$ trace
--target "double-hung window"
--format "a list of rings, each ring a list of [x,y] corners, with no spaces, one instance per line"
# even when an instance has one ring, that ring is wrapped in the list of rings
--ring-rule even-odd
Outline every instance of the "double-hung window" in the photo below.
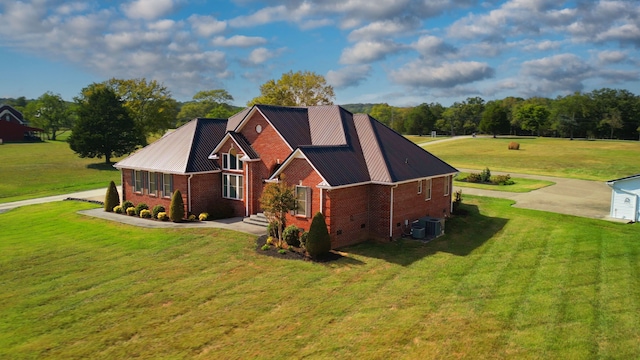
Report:
[[[224,153],[222,154],[223,166],[223,170],[242,170],[242,161],[241,161],[239,156],[229,153]]]
[[[445,176],[444,179],[445,183],[444,184],[444,196],[448,196],[450,192],[450,190],[451,176],[447,175],[449,176]]]
[[[225,173],[223,176],[223,197],[231,199],[242,200],[243,198],[243,175],[229,174]]]
[[[143,189],[143,171],[135,170],[134,169],[133,174],[134,180],[133,178],[134,186],[134,192],[138,193],[142,193]]]
[[[295,214],[300,216],[309,217],[311,211],[310,210],[311,200],[310,202],[311,190],[309,187],[301,186],[296,186],[295,190],[296,202],[296,207]]]
[[[418,183],[417,194],[421,194],[423,191],[423,180],[421,179],[417,181],[419,182]]]
[[[425,195],[425,200],[429,200],[431,199],[432,185],[432,179],[428,179],[426,180]]]
[[[149,172],[148,175],[148,194],[156,196],[157,194],[157,174],[154,172]]]
[[[173,192],[172,175],[170,174],[162,174],[162,178],[163,182],[162,183],[162,187],[163,197],[171,197]]]

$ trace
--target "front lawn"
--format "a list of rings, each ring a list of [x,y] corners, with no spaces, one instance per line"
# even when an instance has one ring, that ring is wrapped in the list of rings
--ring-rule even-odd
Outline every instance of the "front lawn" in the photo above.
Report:
[[[514,208],[509,201],[465,196],[461,209],[467,214],[447,221],[445,236],[427,244],[407,239],[381,244],[367,243],[343,249],[343,259],[323,264],[278,259],[257,254],[254,236],[216,229],[173,230],[136,228],[76,214],[77,210],[91,208],[91,203],[62,202],[21,208],[1,213],[0,260],[0,358],[16,359],[37,358],[169,358],[238,359],[261,358],[357,358],[361,359],[526,358],[552,359],[613,358],[640,358],[640,234],[635,226]]]

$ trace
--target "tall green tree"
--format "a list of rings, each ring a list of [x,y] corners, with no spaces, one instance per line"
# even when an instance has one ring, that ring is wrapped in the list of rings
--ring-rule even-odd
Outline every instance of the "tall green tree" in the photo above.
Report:
[[[177,116],[178,120],[178,124],[182,124],[194,119],[202,117],[219,118],[228,118],[236,112],[234,107],[230,103],[234,99],[226,90],[220,89],[214,89],[197,92],[193,97],[192,100],[183,104]]]
[[[517,108],[514,114],[514,116],[519,122],[524,130],[528,130],[540,136],[542,131],[545,127],[549,118],[550,112],[545,105],[537,105],[533,103],[527,103]]]
[[[282,75],[280,79],[276,81],[272,79],[268,81],[260,87],[261,95],[248,102],[248,107],[257,104],[262,104],[288,106],[305,106],[328,105],[332,104],[335,97],[334,91],[332,86],[326,84],[326,80],[323,76],[310,71],[301,71],[295,72],[291,71]]]
[[[492,134],[494,138],[500,133],[505,133],[509,131],[510,124],[507,115],[507,110],[500,101],[493,101],[486,104],[479,126],[481,131]]]
[[[43,129],[46,133],[47,138],[55,141],[57,136],[69,130],[72,125],[72,118],[70,114],[69,107],[59,94],[55,94],[51,92],[46,92],[36,100],[28,103],[25,109],[25,114],[32,125]]]
[[[111,158],[121,156],[133,152],[139,144],[144,143],[145,137],[140,129],[131,118],[123,102],[109,87],[90,86],[82,91],[83,96],[76,98],[77,106],[77,121],[73,128],[72,133],[68,139],[71,149],[81,157],[98,158],[104,157],[107,164],[111,163]]]
[[[123,103],[128,110],[133,120],[143,133],[145,137],[156,134],[163,134],[168,129],[174,126],[178,110],[178,103],[173,99],[169,90],[163,85],[154,80],[148,81],[144,78],[134,79],[118,79],[112,78],[103,84],[110,87]],[[139,145],[146,145],[145,143]]]
[[[424,103],[410,109],[407,114],[405,121],[405,129],[408,134],[420,135],[421,136],[434,128],[436,119],[430,108],[428,104]]]

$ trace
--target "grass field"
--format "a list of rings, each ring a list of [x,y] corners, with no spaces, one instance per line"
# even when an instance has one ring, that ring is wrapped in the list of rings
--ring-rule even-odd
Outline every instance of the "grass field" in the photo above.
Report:
[[[606,141],[602,140],[594,141],[547,138],[520,138],[516,139],[502,138],[495,139],[489,138],[475,138],[425,145],[425,149],[456,167],[482,170],[488,166],[492,171],[501,171],[517,173],[533,174],[603,181],[640,173],[640,166],[638,160],[640,153],[640,142],[633,141]],[[520,151],[508,150],[509,141],[515,141],[520,143]]]
[[[119,171],[109,165],[104,164],[104,159],[79,158],[69,147],[65,141],[48,141],[40,143],[8,143],[0,146],[0,173],[3,174],[0,184],[0,203],[99,188],[106,188],[112,179],[118,186],[121,180]],[[114,158],[114,162],[121,158]]]
[[[468,214],[447,221],[447,235],[428,244],[407,240],[381,244],[364,244],[344,249],[346,257],[336,262],[321,264],[264,257],[254,252],[255,237],[222,230],[160,230],[136,228],[78,215],[75,211],[92,207],[88,203],[63,202],[20,208],[1,214],[0,271],[0,358],[14,359],[131,358],[201,358],[224,359],[272,358],[316,358],[401,359],[488,358],[565,359],[608,358],[631,359],[640,357],[640,235],[637,225],[628,225],[514,208],[509,201],[466,196],[462,208]]]
[[[427,135],[423,136],[411,135],[405,135],[405,139],[406,138],[413,142],[418,144],[420,143],[433,142],[431,141],[442,140],[448,137],[437,137],[433,138]]]

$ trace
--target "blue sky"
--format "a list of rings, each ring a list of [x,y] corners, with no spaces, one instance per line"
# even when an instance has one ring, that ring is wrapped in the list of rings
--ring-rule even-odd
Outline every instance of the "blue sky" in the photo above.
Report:
[[[143,78],[161,81],[178,101],[187,101],[199,90],[226,88],[240,107],[259,94],[260,85],[289,71],[309,70],[324,76],[335,89],[337,103],[387,103],[398,106],[411,106],[426,102],[439,102],[446,106],[476,95],[488,100],[513,96],[530,97],[535,96],[554,97],[578,91],[586,92],[604,87],[625,89],[640,95],[640,1],[475,0],[261,0],[207,1],[165,0],[100,1],[0,0],[0,64],[2,68],[0,96],[36,98],[48,90],[70,101],[87,85],[113,78]]]

